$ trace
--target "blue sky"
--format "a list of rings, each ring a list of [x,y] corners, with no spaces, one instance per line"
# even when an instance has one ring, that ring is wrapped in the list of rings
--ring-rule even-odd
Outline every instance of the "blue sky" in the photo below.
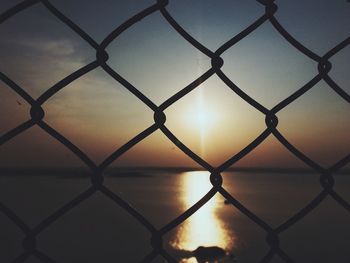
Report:
[[[47,122],[99,162],[138,133],[153,123],[153,112],[101,69],[96,69],[67,86],[44,104]],[[21,86],[35,98],[64,77],[95,59],[95,51],[84,41],[45,9],[42,4],[36,4],[0,25],[0,70]],[[108,64],[158,105],[194,80],[210,68],[210,59],[187,42],[156,12],[142,20],[124,32],[108,46],[109,59]],[[168,127],[182,141],[209,162],[218,165],[245,146],[265,129],[264,116],[252,108],[235,94],[217,77],[213,76],[198,88],[166,110]],[[223,54],[224,64],[222,71],[241,89],[269,109],[304,85],[317,74],[317,64],[302,54],[284,40],[267,21],[255,31]],[[280,120],[278,128],[291,142],[316,160],[328,165],[349,153],[350,106],[322,81],[317,86],[278,114]],[[167,10],[187,32],[204,45],[214,51],[264,13],[264,7],[255,1],[193,1],[178,0],[169,2]],[[279,8],[275,16],[288,31],[304,45],[321,56],[350,35],[350,5],[346,0],[328,1],[285,1],[275,1]],[[153,1],[75,1],[56,0],[50,2],[99,42],[128,18],[154,3]],[[46,164],[57,165],[53,159],[65,160],[64,165],[76,165],[77,161],[73,156],[38,128],[36,126],[0,148],[0,165],[37,165],[44,159]],[[122,165],[156,165],[155,160],[163,159],[165,165],[189,165],[193,164],[158,131],[116,163]],[[29,108],[23,100],[7,88],[4,83],[0,83],[1,135],[29,118]],[[239,163],[244,166],[294,166],[299,165],[272,137]],[[349,81],[350,46],[330,58],[333,65],[330,75],[346,92],[350,92]],[[20,1],[3,0],[0,4],[0,10],[3,11]],[[36,145],[39,159],[22,149],[23,143],[29,149]],[[194,117],[204,110],[210,118],[204,121]]]

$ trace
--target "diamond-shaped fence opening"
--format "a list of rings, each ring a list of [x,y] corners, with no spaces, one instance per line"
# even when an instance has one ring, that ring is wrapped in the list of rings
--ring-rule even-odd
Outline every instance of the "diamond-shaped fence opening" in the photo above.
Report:
[[[331,77],[333,57],[338,56],[350,43],[350,37],[341,40],[322,54],[312,50],[290,34],[274,15],[278,13],[278,4],[271,0],[258,0],[255,4],[265,11],[245,28],[230,39],[213,49],[207,47],[186,31],[167,9],[169,1],[159,0],[115,27],[102,41],[98,42],[63,12],[48,0],[25,0],[4,12],[0,16],[1,27],[30,8],[41,8],[50,14],[51,19],[68,29],[95,53],[96,57],[89,61],[81,59],[63,79],[59,76],[55,83],[43,91],[35,89],[35,98],[28,87],[24,87],[21,79],[12,79],[12,71],[16,69],[13,64],[8,64],[5,59],[4,72],[0,72],[0,80],[10,89],[17,93],[21,99],[17,104],[27,103],[30,107],[28,119],[6,131],[0,138],[0,145],[9,143],[31,128],[39,129],[75,155],[91,171],[83,176],[73,171],[74,176],[91,179],[87,187],[76,193],[75,197],[59,207],[34,225],[28,223],[9,205],[0,201],[0,212],[11,221],[24,236],[21,243],[22,251],[13,258],[10,262],[56,262],[55,255],[43,249],[38,241],[43,233],[64,218],[70,212],[87,203],[90,197],[99,195],[109,199],[144,229],[149,235],[149,249],[139,261],[144,262],[156,262],[164,260],[171,262],[177,261],[170,252],[168,244],[164,244],[164,237],[198,212],[203,211],[210,200],[214,200],[218,197],[229,206],[234,206],[235,210],[260,229],[266,238],[264,243],[266,250],[259,260],[261,262],[295,262],[292,253],[284,249],[280,236],[286,231],[291,232],[294,226],[314,212],[327,200],[338,206],[347,214],[350,210],[349,200],[338,193],[335,186],[338,178],[335,174],[350,163],[350,154],[344,154],[329,166],[324,166],[312,159],[291,142],[279,126],[279,113],[293,104],[308,91],[315,89],[317,84],[324,81],[344,103],[350,103],[350,97],[347,90],[337,83],[337,79]],[[113,152],[104,160],[98,163],[72,141],[57,130],[47,122],[45,103],[50,100],[61,90],[68,89],[70,84],[97,68],[107,73],[121,86],[154,114],[154,121]],[[111,165],[139,143],[155,133],[160,133],[173,143],[176,150],[181,151],[194,161],[199,167],[207,172],[200,179],[209,182],[208,192],[201,194],[187,210],[161,226],[156,226],[144,215],[125,200],[120,194],[104,182],[105,172]],[[265,118],[265,129],[241,150],[217,166],[214,166],[192,150],[189,146],[179,139],[167,125],[166,110],[213,76],[220,78],[230,92],[233,92]],[[276,225],[271,225],[238,199],[234,192],[228,191],[223,183],[228,175],[223,173],[251,153],[261,144],[273,137],[278,143],[308,167],[311,171],[319,176],[318,190],[313,198],[305,203],[303,207],[288,218]],[[109,50],[125,32],[133,29],[139,21],[154,15],[161,16],[164,24],[173,28],[177,38],[182,38],[201,54],[197,58],[209,58],[211,65],[200,72],[193,72],[194,79],[184,87],[174,87],[175,93],[159,104],[143,92],[142,82],[135,82],[119,73],[117,65],[110,63],[112,54]],[[237,45],[265,24],[269,24],[292,47],[315,63],[315,74],[310,76],[309,81],[294,89],[284,98],[269,109],[239,86],[222,67],[225,63],[224,53]],[[65,42],[57,42],[52,43],[60,53],[55,55],[69,55],[74,48]],[[204,260],[200,249],[190,253],[200,262]],[[329,232],[332,227],[325,222],[324,228]],[[34,49],[41,43],[29,42]],[[337,135],[332,134],[325,140],[330,140]],[[160,76],[146,77],[157,80]],[[315,7],[310,9],[316,12],[317,7],[315,2]],[[170,84],[163,80],[162,86]],[[311,3],[306,3],[309,11]],[[46,50],[50,51],[50,46],[45,46]],[[41,79],[31,79],[40,83]],[[330,13],[334,13],[334,9],[329,9]],[[24,203],[29,198],[23,197]],[[231,254],[231,261],[236,258]],[[327,45],[322,44],[323,51]],[[100,215],[97,210],[95,216]],[[109,217],[107,222],[112,221]]]
[[[105,73],[102,69],[98,68],[86,74],[68,85],[57,93],[43,105],[46,114],[45,118],[48,124],[54,128],[77,146],[97,162],[101,162],[117,148],[118,148],[131,139],[135,134],[139,133],[152,124],[153,120],[152,112],[146,105],[139,103],[138,99],[127,91],[123,86],[116,82]],[[92,119],[99,120],[95,124]],[[121,131],[120,127],[127,128]]]
[[[279,102],[296,91],[301,86],[308,82],[317,72],[316,63],[296,49],[281,36],[271,24],[265,23],[221,55],[225,62],[222,70],[230,79],[233,82],[249,95],[260,103],[266,107],[271,108]]]
[[[205,160],[213,165],[218,165],[234,154],[240,151],[265,130],[264,115],[252,107],[229,89],[226,86],[218,77],[212,76],[189,94],[179,100],[164,111],[167,117],[166,124],[170,131],[174,131],[175,136],[195,153]],[[178,130],[177,127],[183,127]],[[236,136],[239,134],[243,136]]]
[[[210,67],[210,59],[197,50],[177,33],[159,13],[154,13],[128,29],[119,35],[106,49],[110,57],[107,63],[122,76],[157,104],[161,103],[207,71]]]

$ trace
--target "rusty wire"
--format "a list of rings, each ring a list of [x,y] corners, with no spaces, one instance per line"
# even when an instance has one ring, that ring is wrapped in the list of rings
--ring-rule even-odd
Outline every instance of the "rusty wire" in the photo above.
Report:
[[[295,262],[280,246],[278,235],[302,219],[314,209],[328,196],[332,197],[337,203],[350,212],[350,204],[337,193],[333,188],[335,181],[333,174],[350,162],[350,154],[329,167],[323,167],[303,153],[286,139],[277,129],[278,121],[276,114],[311,89],[319,82],[323,80],[344,100],[350,104],[350,97],[328,74],[333,66],[328,60],[350,44],[350,36],[322,56],[318,55],[293,38],[274,16],[278,8],[273,0],[256,0],[265,7],[265,13],[253,23],[214,51],[210,50],[195,39],[182,28],[166,9],[168,0],[159,0],[153,5],[135,15],[120,25],[113,31],[99,44],[91,37],[47,0],[25,0],[0,15],[0,24],[33,5],[42,5],[58,19],[65,24],[90,45],[96,52],[96,59],[58,82],[43,93],[36,100],[22,88],[0,71],[0,79],[25,100],[31,106],[30,113],[31,119],[19,125],[0,137],[0,146],[25,131],[36,125],[65,146],[91,169],[91,186],[68,203],[43,220],[33,228],[29,227],[14,211],[0,202],[0,211],[10,219],[24,233],[25,237],[22,242],[23,252],[11,262],[25,262],[28,257],[33,256],[42,262],[57,262],[36,247],[36,237],[50,225],[98,191],[111,199],[133,217],[149,231],[151,235],[150,245],[154,248],[139,262],[150,262],[159,255],[169,262],[177,262],[163,247],[162,237],[183,222],[198,210],[216,194],[220,194],[242,213],[266,232],[266,241],[270,249],[260,262],[270,262],[276,255],[286,262]],[[44,121],[45,113],[41,106],[60,90],[79,78],[98,67],[100,67],[147,106],[154,112],[154,124],[143,131],[118,149],[97,166],[84,152]],[[157,130],[159,130],[181,150],[198,164],[210,173],[210,181],[213,187],[201,199],[186,211],[163,227],[158,229],[140,213],[119,196],[103,184],[103,172],[117,159],[134,146]],[[109,66],[107,62],[109,58],[106,47],[126,30],[142,19],[158,11],[176,31],[193,46],[211,59],[211,68],[195,80],[158,106]],[[218,76],[230,89],[258,111],[265,115],[266,129],[242,150],[217,167],[213,167],[180,141],[176,137],[166,126],[166,116],[163,111],[214,75]],[[223,180],[221,173],[233,165],[253,150],[269,136],[273,136],[289,151],[320,175],[321,192],[293,216],[277,227],[273,228],[242,204],[222,187]],[[318,64],[318,74],[311,79],[308,83],[270,109],[266,108],[247,94],[236,85],[220,70],[225,61],[219,56],[257,29],[264,23],[270,23],[293,47]]]

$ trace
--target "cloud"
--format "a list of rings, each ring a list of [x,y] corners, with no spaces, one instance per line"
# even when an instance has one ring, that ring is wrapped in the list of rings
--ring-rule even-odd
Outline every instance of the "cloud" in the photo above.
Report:
[[[0,65],[0,70],[29,92],[32,96],[37,97],[54,84],[62,79],[90,62],[94,59],[94,53],[79,42],[71,39],[63,38],[27,37],[19,36],[14,38],[5,38],[0,40],[0,55],[2,58]]]
[[[75,53],[76,51],[76,47],[72,40],[66,39],[40,39],[36,38],[34,39],[28,38],[24,38],[26,39],[20,39],[16,41],[17,42],[15,43],[23,48],[38,52],[47,54],[47,56],[69,56]]]

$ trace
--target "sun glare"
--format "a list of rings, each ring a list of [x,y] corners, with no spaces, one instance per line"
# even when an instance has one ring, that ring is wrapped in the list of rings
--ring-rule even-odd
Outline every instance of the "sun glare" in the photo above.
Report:
[[[232,230],[228,230],[223,222],[217,217],[217,210],[220,206],[219,202],[221,201],[218,195],[216,195],[180,226],[175,239],[171,243],[172,246],[178,249],[192,251],[200,246],[218,246],[222,248],[230,250],[233,246],[234,242],[234,234]],[[193,205],[210,190],[212,186],[208,180],[209,172],[199,171],[193,171],[182,174],[182,181],[184,192],[182,202],[185,210]],[[182,262],[188,263],[192,261],[187,260]]]
[[[207,132],[211,125],[212,124],[210,123],[214,121],[210,113],[204,107],[203,109],[199,109],[196,113],[193,119],[194,119],[194,122],[197,126],[199,130],[205,133],[206,132]]]
[[[206,149],[205,145],[208,141],[208,137],[212,129],[217,123],[218,117],[214,108],[207,105],[204,100],[203,96],[199,96],[196,104],[192,106],[190,111],[185,112],[186,119],[188,124],[188,127],[196,137],[197,137],[200,149],[200,154],[205,155]]]

